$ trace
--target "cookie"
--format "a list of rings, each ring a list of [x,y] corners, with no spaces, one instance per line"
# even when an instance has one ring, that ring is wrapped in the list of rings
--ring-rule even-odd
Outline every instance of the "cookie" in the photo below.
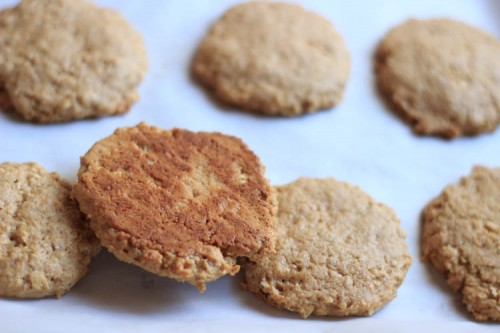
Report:
[[[341,101],[350,70],[350,56],[341,37],[333,28],[328,20],[295,4],[268,2],[249,2],[232,7],[213,25],[196,52],[192,67],[195,78],[212,91],[218,99],[227,104],[266,115],[295,116],[334,106]]]
[[[7,8],[0,12],[0,100],[3,111],[13,109],[26,121],[38,123],[53,123],[125,113],[138,98],[136,87],[141,81],[147,69],[147,58],[142,38],[119,13],[109,9],[100,8],[85,0],[24,0],[14,8]]]
[[[39,298],[52,295],[59,297],[69,291],[87,272],[90,261],[100,250],[99,242],[83,220],[80,211],[70,197],[70,185],[54,173],[49,173],[42,167],[34,163],[1,163],[0,168],[0,295],[18,298]]]
[[[96,143],[82,158],[77,182],[72,193],[79,203],[81,209],[91,220],[91,226],[104,246],[120,260],[134,264],[158,275],[169,277],[196,285],[200,291],[205,291],[205,283],[226,274],[234,275],[240,269],[235,259],[240,256],[256,257],[272,249],[274,240],[273,229],[275,206],[272,189],[263,175],[264,169],[256,155],[238,138],[217,133],[195,132],[180,129],[164,130],[142,123],[134,127],[117,129],[114,134]]]
[[[462,301],[475,319],[483,321],[487,320],[500,321],[500,168],[492,169],[476,166],[470,175],[461,179],[460,183],[447,186],[439,196],[429,203],[423,212],[422,251],[423,259],[432,263],[435,268],[446,276],[448,283],[453,291],[462,293]]]
[[[394,111],[409,123],[416,134],[441,136],[449,139],[463,135],[474,135],[495,130],[500,120],[500,56],[500,43],[498,39],[478,29],[461,22],[444,19],[417,20],[412,19],[394,28],[383,38],[376,52],[375,65],[378,88]]]
[[[357,187],[331,179],[319,179],[301,178],[288,185],[277,187],[278,209],[276,227],[276,251],[265,256],[259,260],[248,260],[242,265],[245,272],[244,288],[250,291],[273,307],[298,312],[304,319],[311,315],[334,316],[371,315],[396,296],[396,290],[401,284],[412,261],[407,249],[405,235],[393,210],[382,204],[377,202]]]

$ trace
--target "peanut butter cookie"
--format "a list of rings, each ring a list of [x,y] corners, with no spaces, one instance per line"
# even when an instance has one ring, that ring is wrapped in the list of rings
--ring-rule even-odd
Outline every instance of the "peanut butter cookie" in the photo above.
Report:
[[[297,312],[305,318],[311,315],[334,316],[371,315],[395,297],[397,289],[403,281],[411,262],[405,239],[405,235],[393,210],[382,204],[375,201],[357,187],[331,179],[319,179],[302,178],[288,185],[277,187],[278,210],[276,226],[276,251],[256,260],[246,260],[243,267],[246,275],[244,287],[272,306],[278,308]]]
[[[2,108],[6,111],[14,110],[26,121],[41,123],[63,122],[85,118],[119,114],[127,112],[134,101],[138,99],[136,88],[147,71],[147,58],[142,38],[119,13],[113,10],[100,8],[87,0],[23,0],[19,5],[0,11],[0,101]]]
[[[272,189],[263,175],[264,169],[257,157],[240,139],[218,133],[194,132],[178,129],[164,130],[142,123],[135,127],[118,129],[114,134],[96,143],[81,160],[81,169],[72,193],[91,221],[90,225],[102,243],[120,260],[134,264],[154,273],[196,285],[202,292],[205,288],[205,283],[226,274],[235,274],[239,269],[235,259],[240,256],[256,257],[272,250],[274,241],[273,222],[275,207]]]
[[[423,135],[435,135],[447,138],[453,138],[462,135],[474,135],[495,130],[500,120],[500,41],[485,32],[461,22],[444,19],[417,20],[412,19],[392,29],[382,40],[376,53],[375,65],[378,87],[394,110],[399,114],[412,126],[415,133]]]
[[[327,19],[293,4],[270,2],[249,2],[232,7],[215,23],[201,43],[196,53],[193,64],[193,74],[199,81],[213,91],[217,98],[228,104],[266,115],[294,116],[334,106],[341,101],[350,70],[350,57],[342,39]]]
[[[100,249],[100,245],[94,234],[83,220],[82,215],[70,197],[70,185],[54,173],[48,173],[40,166],[34,163],[1,163],[0,168],[0,295],[19,298],[38,298],[52,295],[61,296],[86,274],[91,259]]]
[[[431,262],[435,268],[446,276],[448,283],[453,291],[462,293],[462,299],[468,310],[476,320],[487,320],[500,321],[500,168],[492,169],[478,166],[473,169],[472,174],[461,179],[459,184],[447,186],[442,193],[423,210],[423,226],[422,245],[423,259]]]

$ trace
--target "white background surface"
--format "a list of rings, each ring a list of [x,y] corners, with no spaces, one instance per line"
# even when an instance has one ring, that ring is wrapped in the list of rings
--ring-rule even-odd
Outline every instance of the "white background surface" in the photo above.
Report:
[[[276,185],[287,183],[301,176],[332,177],[358,185],[378,200],[394,208],[401,220],[414,261],[396,299],[370,318],[327,319],[315,318],[304,320],[289,312],[274,310],[240,289],[238,279],[226,277],[209,284],[204,294],[199,294],[195,287],[152,275],[132,266],[119,262],[104,251],[93,263],[90,274],[62,299],[20,300],[0,299],[0,332],[90,332],[94,331],[145,332],[179,330],[214,332],[316,331],[333,332],[373,331],[400,332],[440,331],[469,332],[498,331],[499,325],[473,323],[458,298],[452,295],[443,277],[419,261],[420,210],[448,184],[469,173],[472,165],[500,166],[500,132],[450,141],[414,136],[408,127],[390,113],[376,93],[372,69],[372,56],[376,44],[388,29],[410,17],[448,16],[462,20],[483,28],[498,38],[500,34],[500,1],[432,1],[428,0],[400,1],[302,1],[306,7],[328,17],[344,37],[352,56],[352,70],[344,101],[333,109],[294,119],[264,118],[220,107],[187,74],[195,47],[211,23],[236,1],[152,1],[97,1],[103,5],[118,8],[144,36],[149,55],[150,69],[140,89],[141,99],[127,115],[63,124],[39,126],[15,121],[0,113],[0,161],[35,161],[73,182],[79,166],[79,158],[98,140],[110,134],[118,127],[134,125],[142,121],[165,128],[179,127],[194,130],[219,131],[241,137],[260,157],[267,168],[267,177]],[[0,1],[3,6],[13,1]]]

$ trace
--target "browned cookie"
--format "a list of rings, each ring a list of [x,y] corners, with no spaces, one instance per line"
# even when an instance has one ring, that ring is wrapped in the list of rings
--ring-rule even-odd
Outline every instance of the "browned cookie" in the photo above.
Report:
[[[216,96],[225,103],[267,115],[294,116],[333,106],[341,101],[350,70],[350,57],[342,39],[328,20],[297,5],[284,3],[266,2],[249,2],[232,7],[214,24],[199,46],[193,62],[193,71],[196,78],[206,86],[213,90]]]
[[[396,296],[396,290],[402,282],[411,263],[405,240],[405,235],[393,210],[382,204],[375,201],[357,187],[330,179],[317,179],[301,178],[295,182],[277,188],[278,210],[276,226],[276,252],[269,254],[258,260],[248,260],[244,265],[246,277],[245,288],[252,292],[272,306],[298,312],[304,319],[310,315],[331,316],[371,315]]]
[[[462,135],[474,135],[495,130],[500,120],[500,43],[498,39],[478,29],[463,23],[449,19],[416,20],[412,19],[392,29],[381,42],[376,53],[375,65],[379,89],[394,109],[412,126],[415,133],[425,135],[435,135],[451,138]]]
[[[442,272],[446,276],[448,283],[455,292],[461,292],[463,300],[468,310],[476,320],[489,320],[500,321],[500,168],[492,169],[478,166],[473,169],[471,176],[462,178],[459,184],[447,186],[442,193],[427,206],[423,212],[423,226],[422,245],[423,259],[430,261],[438,271]]]
[[[2,163],[0,167],[0,295],[21,298],[37,298],[51,295],[62,296],[79,280],[86,274],[91,258],[99,252],[100,246],[93,233],[83,221],[77,206],[70,198],[70,185],[54,173],[48,173],[40,166],[34,163]]]
[[[91,220],[91,225],[102,242],[118,259],[135,264],[151,272],[196,285],[202,292],[205,288],[205,283],[226,274],[235,274],[239,269],[235,259],[240,256],[256,257],[272,249],[274,241],[273,220],[275,207],[272,189],[263,175],[264,169],[259,160],[240,139],[218,133],[193,132],[179,129],[164,130],[141,123],[135,127],[118,129],[114,134],[96,143],[82,159],[78,179],[72,193]]]
[[[142,38],[119,13],[112,10],[100,8],[85,0],[24,0],[14,8],[7,8],[0,12],[0,102],[3,109],[7,111],[13,109],[27,121],[42,123],[62,122],[85,118],[117,114],[127,112],[132,104],[138,97],[136,87],[142,79],[147,69],[147,58]]]

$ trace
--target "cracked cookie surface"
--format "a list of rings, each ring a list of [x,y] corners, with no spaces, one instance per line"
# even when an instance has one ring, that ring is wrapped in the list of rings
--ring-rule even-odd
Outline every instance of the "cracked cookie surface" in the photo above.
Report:
[[[273,222],[275,207],[272,189],[263,175],[264,169],[256,155],[238,138],[218,133],[194,132],[179,129],[165,130],[142,123],[134,127],[117,129],[114,134],[96,143],[82,159],[78,180],[73,189],[73,194],[82,209],[91,220],[91,226],[104,245],[120,260],[131,263],[157,274],[193,284],[203,291],[207,282],[226,274],[235,274],[239,269],[235,259],[240,256],[256,257],[272,249],[274,241]]]
[[[38,123],[64,122],[79,119],[125,113],[138,98],[137,88],[147,69],[147,57],[142,38],[119,13],[113,10],[101,8],[86,0],[24,0],[15,7],[5,9],[0,12],[0,103],[4,111],[14,111],[27,121]]]
[[[411,263],[405,240],[405,235],[393,210],[382,204],[375,201],[368,195],[356,187],[333,179],[319,179],[301,178],[293,183],[276,188],[278,205],[276,228],[276,253],[271,253],[256,261],[246,260],[243,266],[246,280],[243,286],[274,307],[297,312],[305,318],[311,315],[334,316],[371,315],[396,296],[396,290],[402,282]]]
[[[334,106],[342,100],[345,86],[350,72],[350,56],[341,36],[335,31],[328,20],[295,4],[268,2],[248,2],[231,8],[213,25],[196,52],[192,67],[194,75],[199,81],[213,91],[216,97],[225,103],[247,110],[267,115],[294,116]]]
[[[462,178],[459,184],[450,185],[424,209],[422,216],[423,220],[422,249],[423,259],[431,262],[435,268],[446,276],[448,283],[453,291],[462,293],[462,300],[468,310],[476,320],[489,320],[500,321],[500,168],[490,169],[478,166],[473,169],[471,175]]]
[[[54,173],[49,173],[35,163],[2,163],[0,167],[0,295],[19,298],[38,298],[51,295],[62,296],[79,280],[86,274],[91,259],[100,249],[99,242],[83,220],[80,211],[70,197],[70,185]]]

